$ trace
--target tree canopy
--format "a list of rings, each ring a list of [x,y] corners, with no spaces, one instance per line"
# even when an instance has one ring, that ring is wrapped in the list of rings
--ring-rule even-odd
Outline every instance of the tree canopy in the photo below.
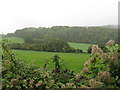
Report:
[[[46,42],[52,40],[56,38],[59,38],[68,42],[76,42],[80,43],[97,44],[101,43],[105,44],[108,40],[115,40],[116,43],[118,43],[117,38],[118,40],[118,30],[117,28],[113,28],[105,26],[101,26],[87,27],[79,27],[75,26],[77,27],[63,26],[54,26],[50,28],[41,27],[37,28],[29,27],[31,28],[26,28],[19,30],[17,30],[13,33],[8,33],[7,36],[18,37],[22,38],[27,42],[31,42],[31,40],[37,42],[35,41],[40,42]]]

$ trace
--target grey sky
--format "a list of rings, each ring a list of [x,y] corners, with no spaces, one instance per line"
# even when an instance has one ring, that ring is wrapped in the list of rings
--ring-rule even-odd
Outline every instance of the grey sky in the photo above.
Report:
[[[41,27],[39,26],[45,27],[49,27],[58,25],[67,26],[65,25],[72,26],[84,26],[99,25],[118,24],[118,1],[120,0],[1,0],[0,3],[0,22],[1,26],[0,27],[0,31],[4,33],[13,32],[17,29],[20,29],[26,27]]]

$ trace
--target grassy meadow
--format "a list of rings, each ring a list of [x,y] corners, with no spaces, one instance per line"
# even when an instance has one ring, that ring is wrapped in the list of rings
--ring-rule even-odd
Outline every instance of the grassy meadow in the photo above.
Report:
[[[59,55],[60,58],[63,59],[64,62],[68,68],[76,72],[76,73],[79,72],[80,72],[80,71],[83,67],[84,63],[90,58],[90,54],[86,54],[82,53],[84,54],[76,53],[63,53],[49,52],[34,51],[24,50],[14,50],[12,51],[16,54],[17,58],[21,58],[19,59],[24,60],[24,62],[28,64],[32,64],[34,60],[34,63],[37,65],[43,66],[46,62],[48,59],[50,63],[51,61],[52,63],[52,58],[55,54]]]
[[[79,43],[68,42],[68,44],[72,47],[76,49],[78,48],[84,50],[82,51],[87,52],[88,48],[89,47],[93,44],[89,44]]]
[[[39,65],[43,67],[45,63],[49,60],[49,63],[52,63],[52,58],[55,54],[59,55],[59,56],[63,61],[66,64],[67,68],[68,68],[76,72],[76,73],[80,72],[80,71],[83,67],[84,63],[90,58],[90,54],[80,53],[65,53],[49,52],[36,51],[24,50],[13,50],[13,51],[16,55],[16,57],[21,59],[22,60],[26,63],[28,64],[32,64],[34,60],[34,63],[37,65]],[[82,49],[85,52],[87,52],[88,47],[92,44],[88,44],[78,43],[68,42],[71,47],[76,48]],[[11,43],[22,43],[20,44],[24,43],[24,40],[22,38],[12,37],[7,38],[9,39]],[[50,64],[51,66],[49,67],[52,67],[52,64]]]

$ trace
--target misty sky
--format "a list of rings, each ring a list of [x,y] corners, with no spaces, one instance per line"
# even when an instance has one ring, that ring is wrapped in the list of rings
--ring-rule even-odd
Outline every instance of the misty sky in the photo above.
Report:
[[[5,33],[14,32],[15,30],[20,29],[27,27],[43,27],[60,26],[58,25],[67,26],[79,26],[106,25],[118,24],[118,1],[120,0],[1,0],[0,3],[0,33]]]

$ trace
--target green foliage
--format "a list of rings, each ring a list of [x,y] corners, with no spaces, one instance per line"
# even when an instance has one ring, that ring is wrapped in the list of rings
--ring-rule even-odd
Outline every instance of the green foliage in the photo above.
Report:
[[[98,44],[98,48],[99,46],[103,51],[104,52],[108,52],[109,50],[106,45],[102,44]],[[91,53],[92,49],[92,45],[88,48],[87,52],[90,53]]]
[[[92,45],[88,47],[87,52],[91,54],[92,49]]]
[[[38,67],[37,66],[33,64],[32,66],[28,66],[21,62],[16,59],[14,54],[11,51],[9,47],[8,41],[7,39],[3,39],[1,44],[3,48],[2,63],[3,63],[2,68],[2,89],[13,89],[11,90],[18,89],[40,89],[49,88],[47,87],[52,88],[61,88],[60,84],[61,85],[62,85],[67,82],[69,82],[70,79],[74,76],[72,71],[72,74],[71,71],[67,69],[65,69],[61,66],[61,67],[57,67],[61,65],[60,63],[59,60],[59,56],[55,55],[53,59],[53,60],[55,63],[55,69],[51,71],[49,71],[45,68],[46,69]],[[60,72],[57,72],[55,71],[59,68]],[[63,78],[63,77],[66,77],[64,81]]]
[[[9,34],[6,36],[13,36],[11,37],[15,36],[18,37],[23,38],[25,42],[31,42],[32,39],[34,39],[33,41],[37,39],[39,40],[36,40],[41,42],[41,41],[45,42],[43,41],[48,41],[52,40],[56,38],[59,38],[68,42],[85,43],[91,44],[95,44],[104,43],[104,44],[109,40],[115,40],[117,44],[118,42],[117,43],[118,35],[117,37],[118,33],[118,30],[115,28],[111,28],[102,26],[96,27],[98,26],[94,27],[77,27],[61,26],[54,26],[50,28],[38,27],[40,28],[25,28],[20,30],[16,30],[15,33]]]
[[[54,69],[52,69],[52,76],[55,81],[56,82],[60,82],[65,84],[65,83],[69,82],[70,79],[74,77],[74,75],[73,71],[70,70],[65,67],[65,65],[61,59],[58,55],[54,55],[53,60],[54,65]]]
[[[21,38],[13,37],[8,37],[8,40],[12,43],[18,43],[23,44],[24,42],[25,41]]]
[[[102,44],[98,44],[98,48],[99,46],[103,51],[104,52],[108,52],[110,50],[105,46],[107,45]]]
[[[31,44],[27,43],[21,44],[18,43],[12,44],[12,49],[16,49],[27,50],[34,50],[41,51],[56,52],[71,52],[82,53],[82,50],[78,49],[75,49],[69,46],[69,45],[66,41],[59,39],[55,39],[51,41],[50,41],[47,43],[35,43]]]
[[[29,66],[17,59],[10,49],[10,44],[8,40],[7,39],[3,39],[1,45],[3,50],[2,57],[2,89],[4,90],[8,89],[12,90],[19,89],[36,89],[55,88],[120,88],[120,55],[119,50],[120,46],[118,45],[113,45],[113,41],[112,40],[107,43],[107,46],[108,44],[110,50],[106,53],[102,51],[102,49],[97,46],[93,46],[92,49],[92,55],[90,59],[84,64],[84,67],[80,74],[74,74],[74,72],[64,67],[64,64],[60,57],[57,55],[56,55],[52,58],[54,65],[53,69],[52,70],[48,70],[48,68],[46,68],[48,64],[48,62],[44,68],[43,68],[36,66],[33,61],[33,65]]]
[[[59,51],[63,52],[61,51],[65,52],[71,48],[67,42],[59,39],[55,39],[51,41],[48,43],[48,46],[50,50],[47,51]]]
[[[96,46],[93,46],[92,49],[92,54],[93,54],[91,58],[91,59],[88,60],[84,65],[84,67],[82,71],[81,72],[81,77],[85,77],[85,81],[84,79],[80,79],[82,80],[80,81],[84,83],[81,85],[84,85],[88,87],[88,88],[91,87],[95,88],[97,87],[102,88],[100,87],[105,88],[120,88],[120,71],[119,73],[120,67],[120,53],[118,51],[119,45],[114,45],[112,40],[107,43],[108,47],[109,45],[109,50],[106,51],[108,52],[103,52],[102,49]]]

